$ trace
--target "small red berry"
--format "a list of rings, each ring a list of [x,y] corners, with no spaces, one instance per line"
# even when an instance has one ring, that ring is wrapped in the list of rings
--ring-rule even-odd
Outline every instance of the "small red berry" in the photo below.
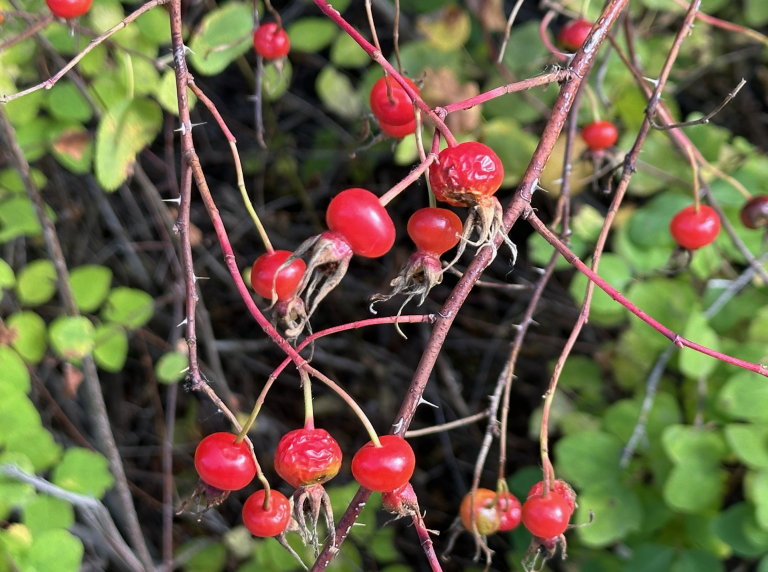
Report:
[[[677,244],[689,250],[694,250],[712,243],[716,238],[720,230],[721,223],[716,211],[707,205],[700,205],[698,213],[695,209],[695,205],[689,205],[676,214],[670,222],[670,231]]]
[[[581,136],[591,151],[596,151],[604,150],[614,145],[618,138],[618,131],[614,124],[609,121],[595,121],[587,125],[582,129]]]
[[[485,488],[478,488],[474,496],[474,505],[475,525],[479,534],[484,535],[489,535],[494,533],[499,529],[501,522],[501,518],[498,500],[496,497],[496,492]],[[471,516],[472,512],[472,494],[468,493],[464,498],[460,507],[460,516],[464,527],[468,530],[472,530]]]
[[[529,497],[522,506],[521,516],[523,524],[535,537],[548,538],[557,537],[565,531],[568,525],[571,513],[568,501],[559,493],[554,490],[550,490],[548,495],[544,497],[538,495]]]
[[[429,166],[429,179],[432,190],[438,200],[457,206],[469,207],[483,202],[496,193],[502,184],[504,177],[504,170],[500,159],[488,146],[477,142],[465,142],[445,149],[439,153],[438,161]]]
[[[290,520],[291,514],[289,500],[280,492],[272,489],[270,493],[269,507],[265,510],[264,506],[265,491],[262,489],[251,495],[244,504],[242,511],[243,523],[254,536],[266,538],[275,536],[285,531]]]
[[[255,51],[264,58],[268,60],[272,60],[281,58],[287,55],[290,50],[290,40],[288,35],[283,28],[278,28],[277,23],[271,22],[262,25],[254,32],[253,42]]]
[[[81,16],[88,12],[92,4],[92,0],[46,0],[46,3],[53,14],[60,18],[69,19]]]
[[[273,280],[278,301],[285,301],[291,298],[302,279],[306,268],[305,262],[299,258],[280,272],[276,281],[274,281],[275,274],[280,266],[292,255],[290,251],[278,250],[270,253],[262,254],[253,265],[251,273],[251,283],[254,290],[261,296],[267,299],[272,299]]]
[[[380,122],[390,126],[401,126],[415,122],[415,115],[412,100],[400,84],[392,76],[379,78],[371,90],[369,101],[373,114]],[[420,91],[411,79],[404,78],[418,95]],[[391,95],[391,101],[388,93],[387,84]]]
[[[245,441],[236,444],[237,435],[225,432],[220,432],[209,435],[202,440],[196,448],[194,461],[196,469],[202,481],[212,486],[225,491],[238,490],[248,485],[256,474],[256,467],[249,449]]]
[[[287,482],[296,488],[307,485],[322,484],[333,478],[339,471],[342,459],[342,453],[335,439],[325,429],[308,429],[304,428],[291,431],[283,436],[279,443],[275,454],[274,463],[276,472]]]
[[[326,221],[330,230],[338,233],[345,238],[354,253],[365,257],[374,258],[382,256],[390,250],[395,241],[395,230],[394,223],[384,207],[379,202],[378,197],[369,191],[359,188],[353,188],[343,191],[334,197],[328,207],[326,214]]]
[[[521,523],[521,503],[514,495],[508,492],[503,492],[499,500],[500,522],[499,531],[501,532],[513,530]]]
[[[387,135],[394,138],[402,138],[415,132],[416,128],[416,122],[415,119],[403,125],[390,125],[380,121],[379,125],[382,131]]]
[[[556,479],[553,486],[553,490],[561,495],[568,503],[570,514],[572,514],[576,507],[576,498],[577,496],[574,490],[569,484],[562,480]],[[536,496],[542,496],[543,490],[543,481],[540,481],[531,487],[526,498],[530,498]]]
[[[420,251],[432,254],[438,257],[455,246],[458,242],[462,233],[462,223],[459,217],[453,212],[446,209],[430,207],[417,210],[410,218],[407,225],[407,232]]]
[[[592,29],[592,24],[584,19],[580,18],[569,22],[562,27],[557,37],[557,42],[561,48],[570,52],[575,52],[582,46]]]
[[[394,435],[385,435],[380,437],[381,447],[374,446],[373,442],[369,442],[358,451],[353,458],[351,468],[354,478],[364,487],[377,492],[390,492],[401,487],[411,479],[415,466],[415,455],[410,445],[401,437]]]
[[[751,198],[743,207],[740,212],[740,218],[745,227],[752,229],[757,229],[763,227],[768,226],[768,195],[762,195]]]

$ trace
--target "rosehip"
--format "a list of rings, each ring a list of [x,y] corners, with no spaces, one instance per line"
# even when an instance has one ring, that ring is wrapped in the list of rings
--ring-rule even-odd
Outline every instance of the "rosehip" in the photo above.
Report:
[[[743,207],[740,212],[740,218],[745,227],[752,229],[757,229],[763,227],[768,226],[768,195],[762,195],[751,198]]]
[[[550,490],[548,495],[544,497],[537,495],[529,497],[522,506],[521,515],[523,524],[534,536],[542,538],[550,538],[557,537],[564,532],[567,528],[571,513],[568,501],[559,493],[555,490]]]
[[[378,197],[369,191],[359,188],[353,188],[343,191],[334,197],[328,207],[326,214],[326,221],[330,230],[336,232],[344,237],[354,253],[365,257],[374,258],[382,256],[390,250],[395,241],[395,228],[391,218],[384,207],[379,202]]]
[[[285,531],[290,520],[291,514],[289,501],[281,492],[272,489],[270,495],[269,506],[265,511],[264,506],[265,491],[262,489],[251,495],[244,504],[242,511],[242,517],[245,526],[253,535],[266,538],[275,536]]]
[[[283,28],[278,28],[277,23],[272,22],[261,25],[254,33],[253,42],[255,51],[264,58],[268,60],[278,59],[287,55],[290,50],[290,41],[289,37]]]
[[[479,534],[484,535],[489,535],[494,533],[499,529],[501,522],[501,517],[498,500],[496,497],[496,492],[485,488],[478,488],[474,496],[474,512],[472,509],[472,499],[473,495],[469,492],[464,498],[460,507],[460,516],[464,527],[468,530],[472,530],[471,516],[473,511],[475,516],[475,525]]]
[[[306,270],[306,265],[302,259],[296,260],[280,272],[275,282],[274,277],[278,269],[292,253],[284,250],[278,250],[270,253],[262,254],[253,265],[251,273],[251,283],[254,290],[261,296],[267,299],[272,299],[273,283],[278,301],[286,301],[292,297]]]
[[[420,251],[432,254],[438,257],[455,246],[458,242],[462,233],[462,223],[459,217],[450,210],[432,207],[418,209],[410,218],[407,225],[407,232]]]
[[[721,223],[716,211],[707,205],[700,205],[698,213],[695,209],[695,205],[689,205],[676,214],[670,222],[670,231],[677,244],[689,250],[694,250],[712,243],[716,238],[720,230]]]
[[[591,151],[596,151],[604,150],[614,145],[618,138],[618,131],[611,121],[595,121],[587,125],[582,129],[581,136]]]
[[[374,446],[373,442],[369,442],[358,451],[353,458],[351,468],[354,478],[364,487],[377,492],[390,492],[401,487],[409,481],[415,468],[415,455],[410,445],[401,437],[394,435],[385,435],[380,437],[381,447]]]
[[[576,498],[577,496],[574,490],[569,484],[562,480],[556,479],[553,486],[553,490],[558,493],[567,501],[569,508],[569,514],[572,514],[576,507]],[[536,496],[542,496],[543,490],[543,481],[540,481],[531,487],[526,498],[530,498]]]
[[[508,492],[503,492],[500,497],[498,505],[500,513],[500,522],[499,531],[501,532],[513,530],[521,523],[521,504],[517,498],[512,494]]]
[[[337,474],[341,465],[342,453],[335,439],[326,431],[322,429],[308,429],[304,428],[292,431],[283,436],[279,443],[275,454],[274,463],[275,469],[279,476],[294,487],[325,483]]]
[[[369,101],[373,114],[380,122],[389,126],[402,126],[413,122],[415,127],[415,114],[412,101],[410,97],[399,83],[393,77],[381,77],[374,85],[371,91]],[[403,79],[419,94],[417,86],[408,78]],[[387,83],[391,96],[391,100],[388,93]]]
[[[406,482],[404,485],[390,492],[386,492],[382,493],[382,505],[388,512],[399,515],[400,517],[413,515],[419,511],[417,497],[410,483]]]
[[[237,435],[225,432],[220,432],[209,435],[202,440],[196,449],[194,459],[195,467],[202,481],[212,486],[225,491],[238,490],[248,485],[256,474],[256,467],[249,449],[245,442],[235,443]]]
[[[429,179],[432,190],[438,200],[457,206],[470,207],[485,202],[499,190],[504,178],[503,165],[497,155],[486,145],[476,142],[465,142],[445,149],[439,153],[438,161],[429,166]]]
[[[379,125],[382,131],[387,135],[394,138],[402,138],[415,132],[416,128],[416,120],[415,119],[403,125],[390,125],[380,121]]]
[[[561,48],[573,52],[577,51],[581,47],[591,31],[592,27],[592,23],[580,18],[569,22],[562,27],[557,37],[557,41]]]
[[[46,0],[46,3],[53,14],[60,18],[69,19],[81,16],[88,12],[92,4],[92,0]]]

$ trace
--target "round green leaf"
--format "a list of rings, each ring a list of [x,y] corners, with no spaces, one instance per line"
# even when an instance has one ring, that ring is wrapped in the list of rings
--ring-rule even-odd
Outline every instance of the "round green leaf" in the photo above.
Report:
[[[719,364],[718,360],[694,350],[685,348],[679,354],[679,364],[681,372],[689,378],[696,379],[709,376]],[[698,312],[691,315],[683,333],[683,337],[719,352],[719,338],[712,328],[708,325],[707,321],[703,314]]]
[[[239,56],[252,48],[252,37],[253,19],[252,8],[250,4],[232,2],[210,11],[203,19],[190,41],[189,46],[192,53],[189,57],[191,65],[202,75],[215,75],[222,71]]]
[[[21,303],[28,306],[34,306],[43,304],[50,300],[56,292],[57,280],[55,268],[50,260],[41,259],[28,263],[19,273],[16,288],[17,294]]]
[[[291,82],[293,70],[290,60],[287,59],[282,61],[279,65],[273,61],[264,62],[264,72],[262,88],[264,97],[270,101],[278,100],[287,90]]]
[[[114,480],[108,468],[108,461],[103,455],[83,448],[70,448],[65,453],[63,458],[53,471],[52,480],[56,485],[68,490],[97,498],[101,498],[107,490],[113,486]]]
[[[8,264],[4,259],[0,259],[0,289],[12,288],[16,283],[16,278],[12,268]],[[0,300],[2,297],[2,293],[0,293]]]
[[[74,269],[70,274],[70,280],[75,300],[80,311],[85,312],[91,312],[97,309],[105,299],[109,290],[112,277],[112,272],[107,266],[93,265],[85,265]]]
[[[77,572],[80,568],[84,551],[82,542],[66,530],[54,529],[34,535],[32,546],[27,556],[28,569],[40,572]]]
[[[352,68],[361,67],[367,65],[371,60],[367,53],[358,45],[356,41],[346,34],[340,34],[333,43],[330,53],[330,59],[332,63],[338,67],[345,68]]]
[[[11,330],[13,335],[11,344],[13,347],[26,362],[36,364],[41,360],[45,353],[47,345],[47,330],[46,325],[42,318],[34,312],[30,311],[25,311],[13,314],[6,320],[6,327]]]
[[[724,482],[725,473],[719,468],[708,463],[701,463],[693,461],[688,461],[673,468],[664,485],[664,498],[669,506],[681,512],[690,513],[702,513],[708,511],[719,502]]]
[[[51,433],[46,429],[41,426],[35,426],[24,432],[19,431],[8,437],[5,444],[7,451],[22,453],[26,455],[32,463],[36,472],[41,472],[48,469],[59,460],[61,453],[61,446],[55,442]]]
[[[746,503],[742,502],[731,506],[719,514],[715,520],[713,526],[715,533],[726,543],[731,546],[734,552],[739,556],[751,558],[759,556],[768,550],[768,546],[756,545],[747,536],[745,530],[748,525],[753,522],[752,508]]]
[[[155,374],[159,383],[170,384],[175,383],[184,378],[189,365],[189,360],[187,356],[179,352],[170,352],[163,355],[158,361],[155,366]]]
[[[120,326],[109,324],[102,324],[97,326],[94,335],[95,345],[93,351],[93,356],[96,363],[99,367],[109,372],[117,372],[121,370],[126,360],[128,349],[128,340],[124,329]]]
[[[601,325],[614,325],[623,321],[626,314],[625,309],[600,288],[595,287],[592,299],[590,319]],[[631,278],[631,270],[625,261],[617,255],[611,253],[607,253],[602,256],[598,272],[601,277],[617,290],[622,291]],[[582,304],[585,297],[588,280],[582,273],[577,273],[572,281],[569,292],[578,305]]]
[[[185,572],[220,572],[225,569],[227,552],[224,544],[209,542],[205,547],[195,553],[184,565]]]
[[[0,345],[0,371],[2,374],[0,377],[0,394],[4,394],[6,390],[17,390],[28,394],[31,387],[29,372],[21,356],[12,348],[4,345]]]
[[[504,169],[503,187],[508,188],[518,183],[524,172],[537,145],[538,138],[525,131],[517,121],[511,117],[495,118],[483,126],[483,142],[494,150],[502,162]]]
[[[585,487],[617,478],[621,472],[619,462],[623,446],[621,441],[613,435],[598,431],[585,431],[560,439],[555,445],[555,458],[557,462],[558,470],[569,482],[578,487]]]
[[[56,83],[50,91],[48,97],[48,108],[53,116],[63,120],[85,122],[89,121],[92,115],[92,109],[82,94],[72,82],[68,80],[64,80]]]
[[[337,26],[327,18],[319,17],[304,17],[293,22],[285,28],[291,42],[292,51],[317,52],[323,49],[329,45],[337,34],[339,30]]]
[[[752,425],[732,423],[725,426],[725,435],[731,449],[742,462],[751,468],[768,468],[768,426],[762,425]]]
[[[601,484],[590,486],[579,494],[576,522],[588,522],[590,510],[594,513],[595,520],[591,525],[579,528],[579,538],[585,545],[593,547],[601,547],[609,545],[625,537],[629,532],[639,529],[642,518],[642,506],[636,494],[629,488],[615,481],[606,481]]]
[[[25,394],[20,392],[10,391],[4,395],[0,402],[0,446],[15,435],[31,431],[41,426],[41,417],[31,401]]]
[[[727,446],[721,434],[717,432],[684,425],[673,425],[664,430],[662,441],[667,454],[674,463],[693,463],[714,465],[727,454]]]
[[[681,551],[672,567],[671,572],[724,572],[725,568],[723,563],[713,554],[704,550],[696,549],[685,549]]]
[[[71,505],[63,500],[46,495],[41,494],[25,505],[23,513],[22,522],[36,535],[46,531],[56,529],[68,529],[74,522],[74,511]]]
[[[349,78],[331,65],[327,65],[322,69],[317,78],[315,86],[319,97],[323,103],[328,109],[341,116],[350,119],[358,117],[362,111],[362,103]]]
[[[173,70],[168,70],[161,78],[154,95],[157,100],[165,110],[178,116],[178,105],[176,83],[176,78]],[[187,89],[188,108],[193,109],[198,99],[191,90]]]
[[[13,168],[8,168],[0,171],[0,189],[15,193],[24,194],[26,191],[20,176],[17,170]],[[47,179],[43,173],[39,170],[34,168],[30,168],[30,175],[34,183],[39,189],[43,189],[47,184]],[[30,108],[35,109],[30,100],[25,95],[23,108]],[[31,96],[42,97],[45,92],[41,91],[36,94],[28,94]],[[6,106],[6,110],[10,113],[11,102]]]
[[[0,202],[0,243],[4,243],[19,236],[36,236],[40,234],[42,230],[30,200],[24,196],[16,197]]]
[[[151,319],[154,309],[152,296],[141,290],[124,287],[118,287],[111,291],[102,310],[101,315],[105,321],[115,323],[130,329],[141,327]]]
[[[744,371],[740,372],[730,377],[719,393],[717,399],[719,409],[731,417],[756,422],[768,422],[768,379],[755,373]]]
[[[51,323],[49,330],[50,342],[55,353],[60,357],[66,360],[78,360],[90,353],[94,345],[94,327],[88,318],[81,316],[60,316]]]

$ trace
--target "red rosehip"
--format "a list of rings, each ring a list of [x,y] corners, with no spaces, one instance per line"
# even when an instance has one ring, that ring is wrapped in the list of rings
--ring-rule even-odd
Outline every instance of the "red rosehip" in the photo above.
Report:
[[[375,447],[372,441],[360,448],[353,458],[351,468],[354,478],[365,488],[382,493],[394,491],[408,482],[412,476],[415,466],[415,455],[410,445],[401,437],[394,435],[385,435],[380,437],[381,447]]]
[[[689,250],[694,250],[712,243],[716,238],[720,230],[721,223],[716,211],[707,205],[700,205],[698,213],[695,209],[695,205],[689,205],[676,214],[670,222],[670,231],[677,244]]]
[[[500,159],[488,146],[477,142],[465,142],[445,149],[439,153],[438,161],[429,166],[429,180],[436,199],[452,205],[468,207],[485,202],[499,190],[504,178],[504,170]]]
[[[561,48],[570,52],[575,52],[582,46],[592,29],[592,24],[584,19],[580,18],[569,22],[562,27],[557,37],[557,42]]]
[[[740,212],[740,218],[745,227],[751,229],[756,229],[768,226],[768,195],[761,195],[752,198],[743,206]]]
[[[523,524],[534,536],[542,538],[552,538],[557,537],[564,532],[567,528],[571,513],[568,501],[559,493],[555,490],[550,490],[546,498],[539,495],[529,497],[522,506],[521,516]]]
[[[256,467],[249,449],[245,441],[235,443],[237,435],[225,432],[220,432],[209,435],[202,440],[196,448],[194,460],[195,467],[202,481],[212,486],[225,491],[238,490],[248,485],[256,474]]]
[[[402,126],[414,122],[415,129],[415,115],[412,100],[400,84],[392,76],[380,78],[374,85],[371,91],[369,100],[372,111],[379,122],[390,126]],[[407,83],[419,94],[419,90],[410,79],[404,78]],[[390,85],[391,101],[388,94],[387,84]]]
[[[475,523],[478,533],[482,535],[487,535],[495,533],[499,529],[501,522],[501,516],[498,503],[496,497],[496,492],[485,488],[478,488],[474,496],[474,507]],[[462,501],[460,508],[460,517],[464,526],[468,530],[472,530],[471,516],[472,512],[472,493],[467,493]]]
[[[84,15],[91,8],[92,0],[46,0],[46,3],[53,14],[57,17],[67,19],[75,18]]]
[[[450,210],[432,207],[418,209],[410,218],[407,225],[407,232],[420,251],[434,255],[438,257],[455,246],[458,242],[462,233],[462,223],[459,217]]]
[[[416,495],[410,483],[406,482],[405,484],[390,492],[386,492],[382,493],[382,506],[389,512],[401,516],[407,516],[412,515],[418,512],[418,503]]]
[[[253,265],[251,273],[251,283],[254,290],[261,296],[267,299],[272,299],[273,280],[278,301],[286,301],[293,297],[295,290],[302,279],[306,268],[305,262],[299,258],[280,272],[276,281],[274,281],[275,274],[280,266],[292,255],[290,251],[278,250],[270,253],[262,254]]]
[[[514,495],[508,492],[502,492],[498,505],[500,514],[500,525],[498,530],[501,532],[514,530],[520,524],[521,520],[521,503]]]
[[[255,51],[264,58],[268,60],[272,60],[282,58],[288,54],[290,50],[290,41],[289,37],[283,28],[278,28],[276,23],[271,22],[262,25],[254,32],[253,43]]]
[[[334,197],[328,207],[326,214],[326,221],[330,230],[338,233],[344,237],[354,253],[365,257],[374,258],[382,256],[390,250],[395,241],[395,228],[391,218],[384,207],[379,202],[378,197],[369,191],[359,188],[353,188],[343,191]]]
[[[618,131],[614,124],[609,121],[595,121],[582,128],[581,136],[591,151],[601,151],[614,145],[618,138]]]
[[[251,495],[244,504],[242,511],[242,518],[245,526],[254,536],[267,538],[275,536],[285,531],[290,520],[291,514],[289,500],[280,492],[272,489],[270,493],[269,507],[265,510],[264,506],[265,491],[262,489]]]
[[[553,487],[553,490],[558,493],[567,501],[569,508],[569,514],[572,514],[576,507],[576,498],[577,496],[573,488],[567,483],[559,479],[555,479]],[[543,490],[543,481],[540,481],[531,487],[526,498],[530,498],[536,496],[542,496]]]
[[[415,118],[411,121],[402,125],[390,125],[380,121],[379,125],[382,131],[387,135],[394,138],[402,138],[415,132],[416,128],[416,121]]]
[[[283,436],[279,443],[275,454],[274,463],[276,472],[287,482],[296,488],[307,485],[322,484],[333,478],[339,471],[342,459],[342,453],[335,439],[325,429],[307,429],[303,428],[292,431]]]

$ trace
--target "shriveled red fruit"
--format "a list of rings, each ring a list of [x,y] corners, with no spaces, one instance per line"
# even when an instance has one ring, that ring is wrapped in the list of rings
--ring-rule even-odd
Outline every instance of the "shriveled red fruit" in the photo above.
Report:
[[[351,468],[354,477],[362,486],[371,490],[384,493],[394,491],[409,481],[415,468],[415,455],[410,445],[401,437],[394,435],[385,435],[380,437],[381,447],[375,447],[372,441],[360,448],[353,458]]]
[[[478,142],[465,142],[445,149],[439,153],[438,161],[429,166],[429,179],[433,192],[438,200],[456,206],[469,207],[486,202],[499,190],[504,178],[504,170],[500,158],[487,146]]]
[[[508,492],[503,492],[498,503],[500,515],[500,522],[499,531],[501,532],[513,530],[521,523],[521,504],[515,495]]]
[[[272,299],[272,292],[274,276],[280,266],[292,255],[291,251],[277,250],[270,253],[262,254],[254,263],[251,272],[251,283],[254,290],[261,296],[268,299]],[[278,301],[286,301],[292,297],[306,270],[306,265],[303,260],[297,259],[279,273],[274,285]]]
[[[761,195],[752,198],[743,206],[740,212],[740,218],[745,227],[751,229],[756,229],[768,226],[768,195]]]
[[[286,56],[290,50],[290,41],[289,37],[283,28],[278,28],[277,23],[272,22],[261,25],[254,33],[253,42],[255,51],[264,58],[268,60],[278,59]]]
[[[716,238],[720,230],[721,222],[716,212],[710,207],[706,205],[700,205],[698,213],[695,209],[695,205],[690,205],[679,212],[674,216],[670,224],[670,231],[677,244],[689,250],[694,250],[712,243]]]
[[[583,18],[568,22],[562,27],[557,37],[557,43],[561,48],[570,52],[575,52],[581,47],[588,36],[592,28],[592,24]]]
[[[458,244],[463,228],[460,218],[450,210],[433,207],[418,209],[410,218],[407,225],[407,232],[420,251],[432,254],[438,257]]]
[[[390,76],[380,78],[374,85],[370,94],[369,100],[372,111],[379,122],[391,126],[400,126],[415,122],[415,115],[412,100],[397,80]],[[404,78],[418,95],[420,91],[411,79]],[[391,96],[391,101],[388,94],[387,84],[389,84]]]
[[[395,230],[394,223],[384,207],[379,202],[378,197],[369,191],[361,188],[352,188],[341,192],[333,198],[326,212],[326,221],[330,230],[338,233],[344,237],[354,253],[365,257],[374,258],[382,256],[390,250],[395,241]]]
[[[416,123],[415,118],[411,121],[402,125],[390,125],[380,121],[379,126],[383,132],[391,137],[398,138],[402,138],[415,132],[416,128]]]
[[[81,16],[88,12],[92,4],[92,0],[46,0],[46,3],[53,14],[60,18],[69,19]]]
[[[196,448],[194,461],[199,477],[206,483],[212,486],[225,491],[238,490],[248,485],[253,479],[256,474],[256,467],[246,442],[235,443],[237,435],[225,432],[220,432],[209,435],[202,440]]]
[[[269,506],[265,511],[264,506],[265,491],[262,489],[251,495],[244,504],[242,511],[242,517],[245,526],[254,536],[266,538],[276,536],[286,530],[291,516],[290,504],[287,498],[280,492],[272,489],[270,495]]]
[[[474,505],[475,525],[479,534],[484,535],[489,535],[494,533],[499,529],[501,522],[501,516],[498,503],[496,497],[496,492],[485,488],[478,488],[474,496]],[[472,508],[472,494],[468,493],[462,501],[460,508],[460,517],[464,526],[468,530],[472,530],[471,516],[473,511]]]
[[[335,439],[325,429],[309,429],[304,428],[291,431],[283,436],[279,443],[275,454],[274,463],[275,469],[279,476],[294,487],[325,483],[336,475],[340,469],[342,458],[342,453]]]
[[[400,517],[412,515],[418,512],[418,503],[416,495],[410,483],[406,482],[405,484],[390,492],[386,492],[382,493],[382,505],[390,513],[396,514]]]
[[[523,505],[521,513],[523,525],[535,536],[542,538],[554,538],[562,534],[567,528],[571,513],[568,501],[556,490],[550,490],[546,498],[539,495],[530,496]]]
[[[556,479],[552,488],[556,492],[560,494],[568,503],[569,513],[572,514],[576,507],[576,498],[577,496],[574,490],[569,484],[562,480]],[[536,496],[541,496],[543,492],[543,481],[540,481],[531,487],[526,498],[530,498]]]
[[[581,135],[590,150],[595,151],[603,150],[614,145],[618,138],[618,131],[614,124],[609,121],[602,120],[600,121],[595,121],[585,126],[582,130]]]

